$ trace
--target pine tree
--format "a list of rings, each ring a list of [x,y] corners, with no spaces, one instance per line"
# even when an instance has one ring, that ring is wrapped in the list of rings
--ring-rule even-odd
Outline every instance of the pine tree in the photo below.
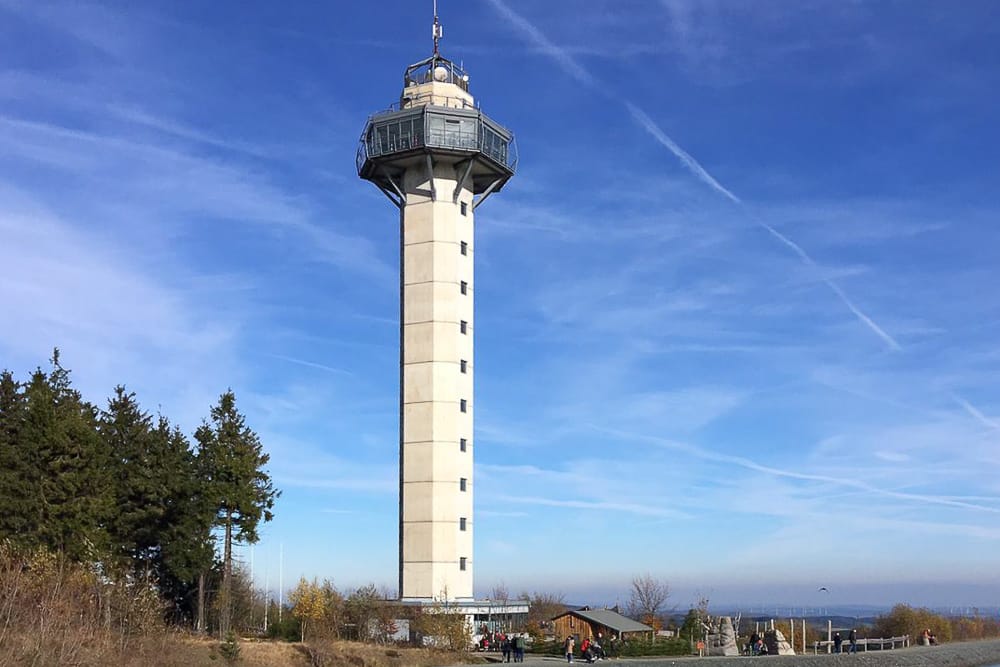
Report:
[[[53,369],[49,375],[37,369],[25,389],[25,415],[20,436],[19,452],[27,461],[27,483],[33,495],[29,500],[28,530],[37,543],[60,552],[77,561],[93,559],[107,548],[105,525],[111,510],[110,480],[107,473],[110,459],[97,430],[97,410],[70,385],[69,372],[59,364],[59,351],[55,350],[51,361]]]
[[[215,525],[223,530],[223,584],[220,593],[220,635],[224,637],[231,625],[232,541],[252,544],[258,541],[257,527],[261,520],[267,522],[273,518],[272,507],[280,492],[274,489],[269,474],[263,469],[269,460],[256,433],[246,426],[244,416],[237,411],[234,392],[229,390],[220,396],[218,404],[211,409],[210,419],[197,429],[195,437],[199,444],[198,458],[215,514]]]
[[[0,376],[0,540],[23,540],[32,532],[30,518],[33,513],[30,502],[37,495],[32,492],[27,460],[22,449],[22,426],[25,416],[25,398],[22,385],[15,380],[11,372],[4,370]]]
[[[186,438],[179,428],[171,427],[167,419],[161,416],[153,435],[158,445],[156,458],[165,490],[165,505],[160,536],[160,549],[156,563],[161,593],[166,601],[171,603],[176,621],[195,619],[199,575],[210,568],[213,562],[212,529],[215,513],[208,494],[209,490],[199,468],[198,461]]]
[[[101,416],[99,430],[111,457],[115,512],[108,525],[112,552],[117,563],[132,570],[134,574],[148,578],[159,549],[159,535],[165,510],[165,489],[162,482],[162,471],[154,457],[154,439],[151,416],[141,410],[134,395],[120,385],[115,388],[113,397],[108,400],[108,408]]]

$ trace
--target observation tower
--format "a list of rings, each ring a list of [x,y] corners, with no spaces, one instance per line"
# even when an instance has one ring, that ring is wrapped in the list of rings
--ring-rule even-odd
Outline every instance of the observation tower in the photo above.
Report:
[[[375,184],[400,211],[400,294],[399,595],[403,602],[455,601],[469,605],[473,603],[474,383],[474,216],[479,206],[513,176],[518,158],[512,133],[482,112],[469,91],[469,77],[463,68],[438,53],[442,31],[435,9],[432,56],[406,68],[399,102],[369,117],[357,150],[358,176]]]

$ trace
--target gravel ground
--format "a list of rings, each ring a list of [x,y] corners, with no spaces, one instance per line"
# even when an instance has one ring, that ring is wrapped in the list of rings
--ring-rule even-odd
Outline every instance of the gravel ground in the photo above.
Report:
[[[930,647],[917,647],[857,654],[747,657],[633,658],[598,662],[601,666],[642,667],[666,667],[673,665],[680,667],[766,667],[770,664],[774,667],[835,667],[839,665],[865,667],[982,667],[1000,665],[1000,640],[974,642],[952,643]],[[567,664],[564,659],[552,657],[539,657],[527,656],[523,665],[554,667],[559,664]],[[575,659],[574,666],[586,665],[586,661]]]

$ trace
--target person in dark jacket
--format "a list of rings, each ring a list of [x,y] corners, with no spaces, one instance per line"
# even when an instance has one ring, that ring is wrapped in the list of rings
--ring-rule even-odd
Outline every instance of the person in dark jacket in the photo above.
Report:
[[[856,629],[852,628],[849,634],[848,639],[850,645],[849,652],[853,654],[857,654],[857,634]]]
[[[834,647],[834,653],[840,654],[842,651],[842,638],[839,632],[835,632],[833,637]]]

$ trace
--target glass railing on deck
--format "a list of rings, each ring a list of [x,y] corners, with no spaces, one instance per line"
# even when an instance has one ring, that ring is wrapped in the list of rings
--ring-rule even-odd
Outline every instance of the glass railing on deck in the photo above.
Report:
[[[462,119],[462,129],[443,126],[448,117],[432,113],[420,113],[384,121],[370,120],[360,141],[356,158],[356,165],[359,172],[367,159],[427,147],[480,152],[499,164],[514,171],[517,163],[517,152],[513,137],[509,139],[498,132],[480,116]]]

